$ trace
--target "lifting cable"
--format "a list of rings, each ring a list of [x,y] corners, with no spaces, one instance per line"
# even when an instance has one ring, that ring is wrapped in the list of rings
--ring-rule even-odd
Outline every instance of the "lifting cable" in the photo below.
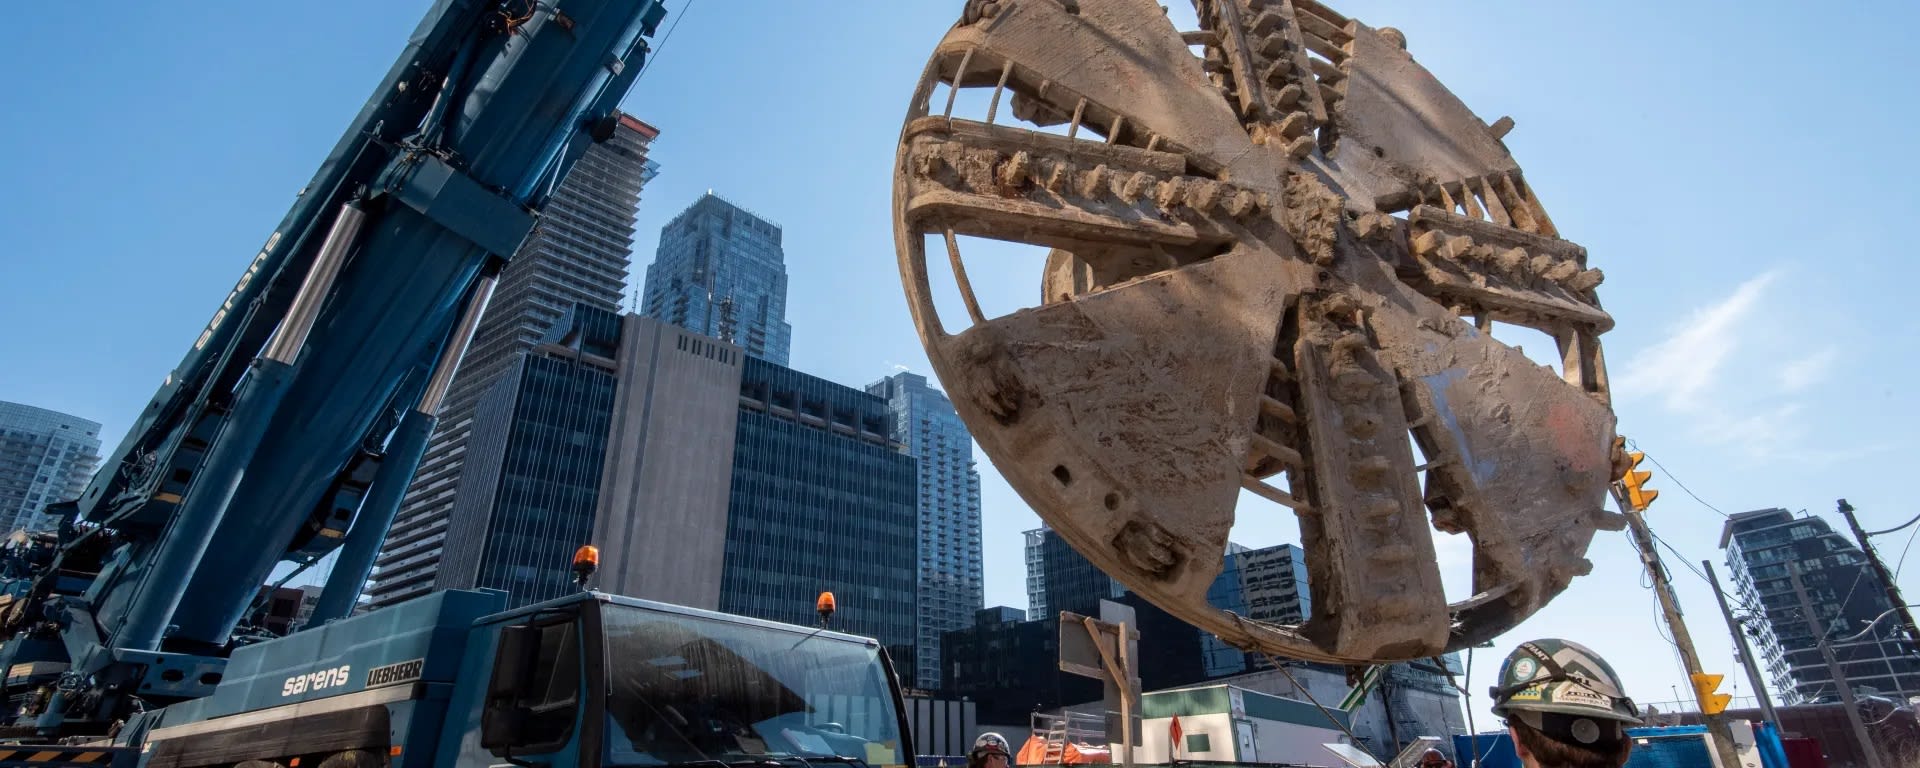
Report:
[[[1342,723],[1329,708],[1319,703],[1307,687],[1299,683],[1279,659],[1269,652],[1261,651],[1262,655],[1278,670],[1284,675],[1287,679],[1311,704],[1317,708],[1341,731],[1347,736],[1354,745],[1378,763],[1382,762],[1354,734],[1347,724]]]
[[[659,44],[647,57],[642,69],[635,77],[634,83],[638,83],[664,51],[665,47],[670,40],[680,21],[684,19],[696,0],[687,0],[662,37]]]

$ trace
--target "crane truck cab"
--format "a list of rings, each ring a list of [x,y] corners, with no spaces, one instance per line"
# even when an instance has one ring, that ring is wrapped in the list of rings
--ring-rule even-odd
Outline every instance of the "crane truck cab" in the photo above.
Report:
[[[113,741],[138,753],[149,768],[260,765],[348,768],[352,766],[723,766],[905,768],[914,754],[894,669],[882,645],[870,638],[587,591],[506,612],[499,591],[450,590],[238,650],[213,696],[136,715]]]

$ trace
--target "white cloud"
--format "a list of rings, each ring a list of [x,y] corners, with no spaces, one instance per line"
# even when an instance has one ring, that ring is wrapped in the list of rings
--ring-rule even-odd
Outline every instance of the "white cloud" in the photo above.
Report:
[[[1614,381],[1620,395],[1655,401],[1699,440],[1758,459],[1776,458],[1800,442],[1807,432],[1805,396],[1827,377],[1842,350],[1802,331],[1792,319],[1774,316],[1767,309],[1774,304],[1771,288],[1783,273],[1778,268],[1753,276],[1719,299],[1691,310],[1674,328],[1671,336],[1636,353]],[[1782,363],[1782,349],[1800,355]]]
[[[1679,324],[1673,336],[1646,349],[1636,355],[1615,383],[1624,394],[1660,397],[1669,408],[1678,411],[1696,411],[1708,405],[1702,395],[1712,388],[1723,365],[1742,340],[1742,336],[1768,285],[1776,279],[1778,271],[1769,271],[1746,281],[1729,296],[1717,303],[1698,308]]]
[[[1802,427],[1794,417],[1803,409],[1799,403],[1785,403],[1761,410],[1753,410],[1735,414],[1717,408],[1702,415],[1697,428],[1703,443],[1738,446],[1757,457],[1767,457],[1801,437]]]
[[[1785,364],[1778,372],[1779,384],[1786,393],[1796,393],[1804,390],[1826,377],[1828,371],[1839,356],[1836,348],[1826,347],[1800,359]]]

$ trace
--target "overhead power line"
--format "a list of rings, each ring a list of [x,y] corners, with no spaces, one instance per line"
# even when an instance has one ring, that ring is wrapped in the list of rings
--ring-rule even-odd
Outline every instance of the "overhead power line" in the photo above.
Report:
[[[1920,522],[1920,515],[1916,515],[1916,517],[1899,526],[1879,531],[1868,532],[1866,535],[1869,537],[1882,535],[1899,531],[1913,525],[1917,522]]]
[[[1672,545],[1657,534],[1653,533],[1653,539],[1668,550],[1687,570],[1691,572],[1704,583],[1711,584],[1710,580],[1703,571],[1693,564],[1693,560],[1680,552]],[[1740,608],[1763,616],[1767,614],[1763,608],[1756,606],[1744,595],[1737,592],[1731,595]]]
[[[1673,483],[1697,502],[1725,518],[1731,519],[1732,516],[1706,501],[1692,491],[1669,469],[1664,466],[1656,457],[1640,449],[1636,441],[1630,439],[1627,441],[1632,450],[1640,452],[1667,476]]]
[[[1912,545],[1916,534],[1920,534],[1920,529],[1915,529],[1915,534],[1910,534],[1909,538],[1901,553],[1899,560],[1896,564],[1894,572],[1894,581],[1898,582],[1898,577],[1904,565],[1904,562]]]

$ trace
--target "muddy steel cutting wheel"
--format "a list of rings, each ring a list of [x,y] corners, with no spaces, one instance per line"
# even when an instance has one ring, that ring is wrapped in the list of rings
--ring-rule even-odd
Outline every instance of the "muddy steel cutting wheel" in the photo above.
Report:
[[[975,0],[935,50],[913,97],[895,162],[894,217],[904,289],[929,358],[965,423],[1007,481],[1075,550],[1160,607],[1239,646],[1310,660],[1361,662],[1418,659],[1490,639],[1523,620],[1592,567],[1583,556],[1596,529],[1618,530],[1625,521],[1603,507],[1618,461],[1599,335],[1613,325],[1593,293],[1601,278],[1582,248],[1561,238],[1501,140],[1512,121],[1483,122],[1412,58],[1399,31],[1370,27],[1309,0],[1198,0],[1199,31],[1180,32],[1152,0]],[[1300,524],[1313,594],[1312,613],[1302,625],[1274,624],[1207,605],[1243,488],[1292,511]],[[957,243],[962,235],[1049,247],[1039,306],[988,319],[977,307]],[[1472,539],[1474,596],[1448,605],[1428,526]],[[951,334],[933,307],[927,252],[944,253],[967,311]],[[1536,329],[1557,340],[1562,374],[1492,337],[1495,321]],[[955,89],[984,89],[985,119],[954,117]]]

